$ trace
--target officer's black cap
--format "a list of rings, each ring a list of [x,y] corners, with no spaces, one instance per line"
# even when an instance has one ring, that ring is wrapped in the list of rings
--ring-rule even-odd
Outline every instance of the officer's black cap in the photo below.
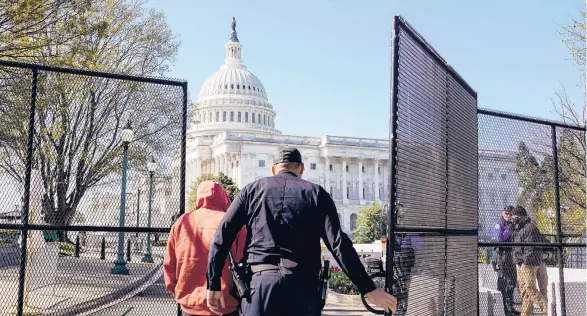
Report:
[[[277,150],[273,156],[273,164],[286,163],[302,163],[302,157],[300,151],[296,148],[292,146],[285,146],[277,149]]]

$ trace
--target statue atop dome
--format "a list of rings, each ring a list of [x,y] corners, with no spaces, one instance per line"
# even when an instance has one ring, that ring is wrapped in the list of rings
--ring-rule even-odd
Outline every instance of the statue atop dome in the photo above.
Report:
[[[237,35],[236,28],[236,20],[234,16],[232,22],[231,28],[232,26],[232,31],[230,39],[231,42],[239,42]]]

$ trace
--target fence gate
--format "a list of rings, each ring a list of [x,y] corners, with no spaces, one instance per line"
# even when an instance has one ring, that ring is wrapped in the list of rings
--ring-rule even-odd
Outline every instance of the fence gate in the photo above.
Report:
[[[391,105],[390,124],[390,163],[389,228],[387,250],[387,269],[386,288],[399,297],[398,315],[402,315],[408,305],[406,315],[430,316],[439,315],[469,316],[478,314],[477,252],[478,212],[477,94],[456,72],[402,17],[396,16],[393,23]]]

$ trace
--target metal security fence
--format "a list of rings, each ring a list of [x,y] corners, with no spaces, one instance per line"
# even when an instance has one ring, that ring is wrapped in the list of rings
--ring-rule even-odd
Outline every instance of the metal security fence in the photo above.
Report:
[[[473,276],[477,275],[477,262],[475,256],[477,245],[477,110],[477,94],[423,39],[402,17],[395,17],[392,51],[392,81],[390,163],[390,210],[388,240],[394,240],[398,246],[394,247],[389,242],[387,250],[387,271],[394,271],[388,275],[386,288],[399,298],[401,308],[396,315],[477,315],[477,285]]]
[[[586,181],[585,158],[585,127],[480,109],[479,114],[479,229],[480,265],[479,278],[480,294],[486,303],[488,297],[494,297],[496,302],[493,309],[488,305],[480,306],[481,314],[486,315],[503,306],[502,302],[507,295],[498,280],[512,280],[513,284],[519,283],[512,289],[514,294],[513,309],[522,310],[522,303],[518,275],[515,264],[511,269],[495,267],[501,260],[500,256],[509,255],[515,246],[534,247],[534,251],[554,253],[554,258],[543,261],[545,275],[539,278],[539,289],[548,301],[547,307],[549,315],[585,315],[585,297],[587,272],[585,264],[585,185]],[[503,229],[504,209],[508,205],[521,206],[526,210],[532,224],[538,228],[539,234],[530,239],[515,239],[515,225],[512,237],[507,238],[507,229]],[[534,312],[540,312],[537,305]]]
[[[393,29],[390,134],[390,187],[386,271],[386,289],[398,297],[398,315],[513,315],[524,308],[526,314],[543,311],[549,315],[585,315],[585,298],[587,270],[581,257],[585,255],[585,182],[585,127],[566,124],[481,109],[477,109],[477,95],[443,58],[401,17],[395,17]],[[508,206],[524,208],[528,216],[518,220],[503,210]],[[512,253],[515,249],[537,253],[521,265]],[[539,285],[534,296],[524,295],[535,282]],[[522,229],[534,226],[531,235],[524,233]]]
[[[185,211],[185,165],[187,114],[187,82],[4,61],[0,61],[0,236],[0,285],[4,294],[0,301],[0,314],[31,315],[37,314],[58,315],[113,315],[140,314],[148,311],[163,315],[178,314],[178,307],[165,289],[162,279],[162,264],[167,235],[174,216]]]

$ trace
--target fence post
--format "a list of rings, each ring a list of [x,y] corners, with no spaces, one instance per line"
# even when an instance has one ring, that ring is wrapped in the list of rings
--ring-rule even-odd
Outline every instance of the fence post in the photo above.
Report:
[[[388,173],[389,173],[388,181],[389,193],[386,198],[389,204],[387,219],[387,237],[386,252],[387,256],[386,263],[386,271],[385,288],[388,293],[393,293],[394,255],[394,249],[396,241],[395,235],[396,217],[397,208],[398,208],[395,185],[396,181],[397,145],[397,117],[398,111],[399,57],[400,23],[399,17],[395,16],[393,20],[392,51],[392,72],[391,76],[392,88],[392,92],[390,110],[390,137],[389,148],[390,152],[389,167]],[[391,314],[385,311],[386,316]]]
[[[103,236],[101,241],[101,245],[100,258],[101,260],[105,260],[105,237]]]
[[[79,258],[80,254],[80,241],[79,236],[80,235],[76,236],[75,247],[75,257]]]
[[[182,103],[183,110],[182,117],[182,131],[181,146],[180,169],[180,201],[179,213],[180,215],[185,213],[185,193],[186,189],[185,186],[186,172],[185,168],[186,162],[187,132],[188,100],[188,83],[184,82],[182,86],[182,90],[183,94]],[[181,307],[178,303],[177,305],[177,316],[183,315]],[[171,226],[176,221],[172,220]]]
[[[126,252],[127,262],[131,262],[131,240],[129,239],[128,238],[127,243]]]
[[[26,162],[25,169],[24,190],[24,194],[22,216],[22,221],[23,227],[21,233],[22,242],[21,246],[18,293],[17,306],[16,311],[18,316],[22,316],[24,308],[25,302],[24,298],[26,273],[29,225],[30,190],[31,180],[31,174],[33,155],[34,146],[33,144],[34,140],[35,118],[38,80],[38,68],[32,68],[32,76],[31,97],[29,109],[29,114],[27,148]]]
[[[556,126],[552,125],[551,128],[552,146],[554,182],[555,207],[556,225],[556,240],[558,251],[558,258],[557,258],[559,269],[559,286],[560,296],[561,316],[566,316],[566,302],[564,282],[564,249],[562,245],[562,241],[561,234],[562,236],[561,214],[560,197],[559,168],[558,157],[557,134]]]

